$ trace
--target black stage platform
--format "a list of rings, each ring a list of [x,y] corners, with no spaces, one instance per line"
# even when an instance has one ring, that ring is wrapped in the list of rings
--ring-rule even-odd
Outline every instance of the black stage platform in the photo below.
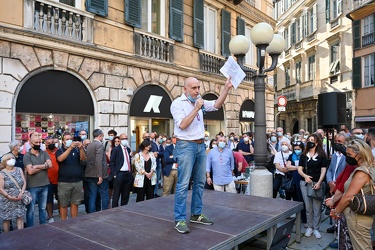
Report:
[[[0,234],[0,249],[82,249],[192,249],[196,250],[203,249],[226,249],[235,248],[241,243],[266,230],[267,230],[268,249],[278,223],[297,213],[296,228],[297,233],[296,238],[300,243],[300,212],[303,207],[302,203],[277,199],[259,197],[205,190],[203,197],[204,201],[204,214],[215,222],[209,226],[187,222],[191,232],[187,234],[180,234],[174,228],[174,217],[173,213],[174,199],[173,195],[81,216],[76,218],[35,227]],[[187,209],[188,217],[190,216],[190,208],[191,192],[189,192]]]

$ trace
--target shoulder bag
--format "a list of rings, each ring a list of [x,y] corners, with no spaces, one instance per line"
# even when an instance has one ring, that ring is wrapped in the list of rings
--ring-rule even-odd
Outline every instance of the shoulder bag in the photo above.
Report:
[[[288,172],[283,176],[282,180],[281,189],[283,189],[287,192],[294,192],[295,190],[295,185],[293,183],[293,177],[292,173]],[[283,153],[281,152],[282,157],[285,168],[286,167],[285,160],[283,156]]]
[[[362,187],[361,189],[361,193],[359,193],[353,196],[350,202],[349,206],[351,210],[359,214],[372,216],[375,215],[375,201],[374,188],[374,184],[372,183],[370,187],[371,187],[371,194],[364,194]],[[370,176],[371,179],[371,176],[365,166],[365,168]]]
[[[25,206],[26,205],[30,204],[32,200],[32,196],[30,192],[26,190],[25,190],[22,196],[22,202]],[[21,193],[22,191],[22,190],[17,182],[13,177],[8,171],[4,170],[4,171],[10,178],[14,183],[19,190]]]
[[[307,196],[311,198],[322,200],[324,199],[326,187],[326,183],[323,181],[320,186],[320,188],[319,190],[313,189],[313,186],[318,182],[315,182],[307,183]],[[307,168],[307,158],[305,164],[306,174],[308,173]]]

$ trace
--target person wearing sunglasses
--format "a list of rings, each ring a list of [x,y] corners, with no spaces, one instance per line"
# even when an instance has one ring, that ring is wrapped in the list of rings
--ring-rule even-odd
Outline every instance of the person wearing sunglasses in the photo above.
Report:
[[[360,193],[362,189],[364,194],[372,194],[372,186],[375,180],[375,168],[374,157],[371,151],[371,149],[365,141],[360,139],[354,139],[347,144],[346,151],[346,162],[350,165],[357,165],[357,166],[344,184],[344,193],[336,208],[331,210],[331,216],[333,219],[337,219],[343,216],[346,220],[351,242],[354,250],[365,249],[372,249],[371,233],[370,233],[373,223],[373,215],[365,215],[353,212],[349,207],[350,201],[352,200],[353,196]]]

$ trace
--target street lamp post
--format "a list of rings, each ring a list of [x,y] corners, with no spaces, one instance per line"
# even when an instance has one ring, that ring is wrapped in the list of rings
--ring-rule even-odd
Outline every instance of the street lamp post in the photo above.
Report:
[[[285,40],[279,35],[274,33],[272,27],[266,23],[259,23],[253,27],[250,33],[250,36],[253,43],[257,48],[257,63],[258,71],[244,67],[243,60],[250,46],[248,39],[244,35],[239,35],[232,38],[229,44],[230,51],[237,58],[237,62],[243,71],[252,73],[255,78],[254,84],[255,108],[255,133],[254,158],[256,166],[256,170],[251,173],[250,191],[252,195],[267,197],[272,197],[272,190],[273,180],[272,175],[265,167],[268,153],[267,152],[266,123],[265,84],[266,73],[275,69],[278,61],[278,57],[285,48]],[[272,64],[268,69],[264,69],[266,50],[272,59]]]

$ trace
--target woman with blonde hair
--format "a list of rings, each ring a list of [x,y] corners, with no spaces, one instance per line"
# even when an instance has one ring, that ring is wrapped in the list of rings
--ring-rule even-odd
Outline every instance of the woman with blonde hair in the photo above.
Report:
[[[370,148],[366,143],[366,142],[360,139],[355,139],[350,141],[346,148],[346,162],[350,165],[357,165],[357,166],[344,185],[344,194],[336,208],[331,210],[331,217],[337,219],[344,214],[346,220],[353,249],[372,249],[372,244],[370,232],[373,222],[373,216],[359,214],[350,210],[349,206],[350,202],[354,195],[360,193],[362,188],[364,194],[371,194],[371,190],[375,179],[375,174],[374,157]]]
[[[3,228],[4,232],[8,232],[10,228],[10,221],[16,218],[17,222],[17,229],[22,229],[24,225],[25,206],[22,202],[22,196],[26,188],[26,184],[25,177],[21,168],[15,166],[16,161],[13,154],[9,153],[2,157],[1,161],[0,182],[0,219],[3,220]],[[20,191],[15,182],[16,182],[21,189]]]

